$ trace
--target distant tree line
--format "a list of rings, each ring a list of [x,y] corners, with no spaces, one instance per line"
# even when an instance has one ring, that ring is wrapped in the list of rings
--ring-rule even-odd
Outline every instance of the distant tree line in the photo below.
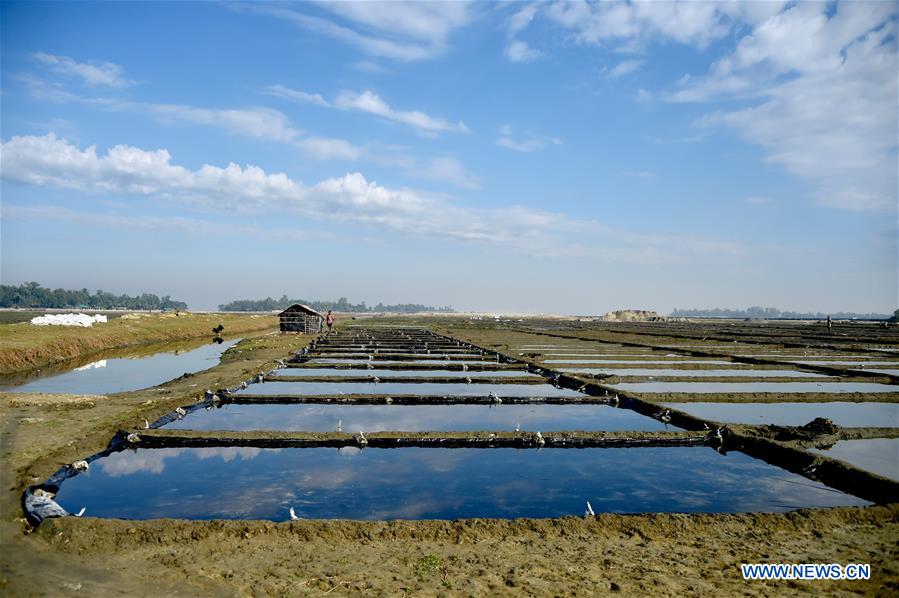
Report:
[[[724,309],[720,308],[704,309],[691,309],[675,308],[671,315],[675,317],[711,317],[730,318],[783,319],[823,319],[829,316],[836,319],[877,319],[882,320],[891,319],[889,314],[840,312],[827,313],[821,312],[804,312],[784,311],[771,307],[764,307],[754,306],[746,309]]]
[[[43,288],[38,282],[27,282],[18,286],[0,285],[0,307],[9,308],[67,308],[154,310],[187,310],[187,303],[174,300],[168,295],[161,297],[146,292],[138,296],[118,295],[99,290],[92,294],[88,289],[73,290]]]
[[[418,304],[400,304],[386,305],[379,303],[374,306],[368,306],[364,301],[358,304],[352,304],[344,296],[335,301],[312,301],[304,299],[290,299],[285,294],[279,300],[269,297],[259,300],[238,300],[219,305],[219,310],[232,312],[249,311],[267,311],[282,310],[296,303],[304,304],[320,312],[331,310],[339,312],[396,312],[403,313],[426,312],[443,312],[447,313],[455,311],[450,307],[435,307]]]

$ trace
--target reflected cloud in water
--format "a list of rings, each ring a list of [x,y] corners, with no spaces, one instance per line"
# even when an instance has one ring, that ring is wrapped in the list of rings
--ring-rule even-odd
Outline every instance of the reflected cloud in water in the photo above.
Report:
[[[339,422],[345,432],[406,431],[410,432],[428,430],[455,431],[513,431],[519,424],[524,431],[581,430],[663,430],[665,425],[654,419],[640,415],[631,410],[603,405],[424,405],[375,405],[289,404],[225,404],[219,408],[208,411],[198,410],[183,419],[166,424],[165,429],[226,430],[335,431]]]
[[[93,516],[145,519],[155,517],[288,519],[287,507],[294,506],[301,517],[369,519],[396,518],[540,517],[582,515],[586,499],[599,511],[616,512],[781,511],[793,508],[868,504],[861,500],[735,452],[723,457],[709,448],[552,449],[368,449],[359,450],[309,449],[140,449],[123,459],[121,453],[102,459],[90,471],[65,481],[57,498],[69,510],[86,506]]]

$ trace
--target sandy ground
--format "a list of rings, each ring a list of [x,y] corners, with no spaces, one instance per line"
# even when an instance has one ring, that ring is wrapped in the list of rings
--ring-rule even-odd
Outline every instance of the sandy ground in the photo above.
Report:
[[[326,595],[420,596],[553,595],[795,595],[815,592],[830,595],[896,595],[899,589],[899,505],[795,512],[790,514],[601,516],[595,519],[571,518],[544,520],[432,522],[303,521],[277,524],[269,522],[131,521],[68,518],[48,521],[34,531],[23,521],[18,500],[25,485],[43,480],[59,466],[102,449],[117,428],[134,426],[196,399],[204,389],[232,384],[258,372],[299,344],[298,337],[274,335],[251,339],[225,354],[222,366],[153,389],[104,397],[75,397],[64,395],[0,395],[0,474],[0,594],[13,596],[68,595],[259,596]],[[860,582],[751,582],[741,579],[740,562],[872,563],[872,580]]]

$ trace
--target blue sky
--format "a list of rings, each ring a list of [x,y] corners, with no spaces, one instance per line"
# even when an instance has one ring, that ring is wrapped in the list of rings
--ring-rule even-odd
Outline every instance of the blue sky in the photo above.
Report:
[[[200,310],[234,299],[269,295],[451,305],[457,309],[594,314],[613,309],[767,305],[798,310],[890,312],[897,307],[897,3],[662,2],[638,3],[72,3],[2,2],[2,155],[2,279],[7,285],[35,279],[45,285],[173,295]]]

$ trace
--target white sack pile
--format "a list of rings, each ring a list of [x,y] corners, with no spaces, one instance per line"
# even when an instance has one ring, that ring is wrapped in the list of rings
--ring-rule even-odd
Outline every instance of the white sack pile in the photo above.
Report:
[[[90,327],[95,323],[107,323],[107,315],[98,315],[92,316],[84,314],[66,313],[68,314],[49,314],[31,319],[31,324],[38,325],[52,325],[73,326]]]

